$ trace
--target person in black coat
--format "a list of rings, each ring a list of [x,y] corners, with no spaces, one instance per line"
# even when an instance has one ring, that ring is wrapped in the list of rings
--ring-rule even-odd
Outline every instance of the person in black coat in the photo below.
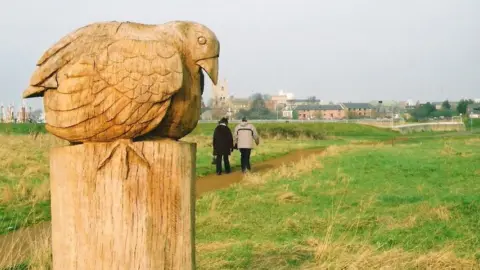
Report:
[[[216,159],[216,173],[221,176],[222,172],[222,160],[223,160],[226,174],[230,173],[231,171],[229,160],[229,156],[233,150],[233,137],[230,129],[228,126],[228,121],[226,118],[222,118],[217,126],[214,131],[213,140],[213,153]]]

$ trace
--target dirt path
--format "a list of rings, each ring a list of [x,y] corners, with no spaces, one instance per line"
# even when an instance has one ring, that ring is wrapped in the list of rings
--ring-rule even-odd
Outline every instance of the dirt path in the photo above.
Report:
[[[32,245],[37,241],[41,241],[45,242],[45,239],[49,239],[50,233],[50,222],[45,222],[20,229],[5,235],[0,235],[0,269],[22,263],[26,258],[30,257]],[[196,187],[196,198],[198,199],[201,195],[211,191],[229,187],[232,184],[240,182],[243,178],[241,171],[235,171],[229,174],[218,176],[215,174],[197,178]],[[303,157],[313,154],[320,154],[325,148],[315,148],[313,149],[307,149],[297,150],[283,156],[256,164],[252,164],[252,172],[260,172],[269,170],[280,166],[285,163],[298,161]]]
[[[199,198],[203,194],[207,192],[216,190],[228,187],[233,184],[241,181],[243,177],[242,171],[236,171],[229,174],[218,176],[214,174],[203,177],[198,178],[196,184],[196,197]],[[318,154],[324,151],[325,148],[318,148],[297,150],[286,155],[273,159],[262,162],[258,164],[252,164],[252,172],[260,172],[269,170],[280,166],[285,163],[288,163],[294,161],[299,161],[303,157],[313,154]]]

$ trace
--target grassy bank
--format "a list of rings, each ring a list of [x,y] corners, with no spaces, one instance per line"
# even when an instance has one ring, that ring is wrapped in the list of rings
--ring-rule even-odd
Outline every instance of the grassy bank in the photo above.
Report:
[[[337,136],[384,137],[392,136],[398,133],[376,127],[357,124],[345,123],[254,123],[259,133],[264,138],[296,138],[303,137],[315,139],[323,139],[327,137]],[[24,123],[20,124],[0,123],[0,134],[15,135],[25,135],[37,133],[47,133],[44,124],[34,124]],[[216,125],[215,123],[199,123],[191,135],[211,136]],[[236,124],[230,124],[232,131]]]
[[[351,137],[378,138],[385,138],[397,135],[398,133],[389,130],[366,125],[346,123],[310,123],[307,122],[303,123],[255,123],[258,133],[265,138],[295,138],[304,137],[314,139],[324,139],[328,137],[342,137],[346,136]],[[200,123],[194,131],[193,134],[202,135],[210,135],[215,127],[215,123]],[[234,125],[230,123],[230,126],[233,131]]]
[[[365,145],[332,147],[325,155],[289,166],[270,174],[250,176],[243,184],[211,194],[199,200],[197,206],[197,243],[199,269],[316,269],[353,267],[363,269],[377,269],[382,267],[400,269],[476,269],[480,260],[480,230],[480,188],[477,183],[480,179],[480,171],[478,166],[480,137],[459,140],[439,139],[424,140],[420,143],[369,146]]]

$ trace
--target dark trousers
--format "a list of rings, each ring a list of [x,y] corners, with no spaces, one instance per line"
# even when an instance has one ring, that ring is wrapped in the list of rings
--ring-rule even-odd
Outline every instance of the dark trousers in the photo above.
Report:
[[[244,148],[240,149],[239,150],[241,154],[241,164],[242,172],[244,172],[247,170],[251,171],[250,159],[251,149],[247,149]]]
[[[229,160],[229,156],[227,155],[216,155],[216,172],[218,173],[222,173],[222,159],[223,159],[225,170],[226,173],[230,173],[231,171]]]

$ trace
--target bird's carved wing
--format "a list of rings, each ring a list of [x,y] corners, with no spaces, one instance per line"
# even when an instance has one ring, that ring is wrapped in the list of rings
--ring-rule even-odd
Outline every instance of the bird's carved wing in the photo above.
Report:
[[[182,59],[178,51],[164,40],[158,39],[142,39],[134,33],[126,36],[117,34],[118,25],[110,24],[102,24],[80,29],[61,40],[45,53],[39,61],[39,65],[31,80],[31,87],[23,94],[28,95],[45,96],[45,107],[47,123],[51,132],[66,139],[79,141],[94,138],[98,140],[110,140],[120,137],[131,137],[142,134],[155,127],[153,124],[160,121],[169,105],[171,96],[181,88],[183,83],[183,66]],[[51,88],[55,91],[45,91]]]
[[[58,87],[57,76],[58,71],[83,54],[87,51],[93,51],[97,47],[104,45],[110,39],[112,39],[114,33],[111,32],[117,24],[115,23],[107,23],[105,24],[94,24],[85,26],[64,37],[46,51],[37,62],[37,67],[30,79],[30,87],[24,91],[23,96],[25,98],[37,96],[43,96],[43,92],[47,89],[54,89]]]

